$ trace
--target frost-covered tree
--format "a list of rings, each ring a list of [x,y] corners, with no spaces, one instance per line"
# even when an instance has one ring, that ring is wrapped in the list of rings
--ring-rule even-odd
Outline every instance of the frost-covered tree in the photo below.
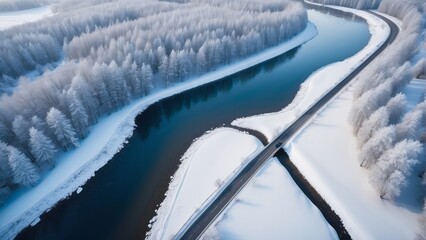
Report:
[[[37,116],[36,115],[31,118],[31,125],[35,128],[41,131],[45,131],[47,128],[46,122]]]
[[[87,135],[88,121],[88,116],[87,112],[82,103],[81,103],[74,90],[70,89],[67,93],[67,98],[69,106],[71,118],[72,123],[77,132],[79,137],[82,138],[86,136]]]
[[[98,104],[101,111],[102,112],[110,114],[112,111],[113,106],[112,108],[111,98],[107,88],[107,86],[104,80],[108,77],[107,67],[105,64],[101,64],[95,63],[92,72],[91,86],[92,86],[94,97],[99,104]]]
[[[146,95],[149,93],[150,88],[152,88],[153,82],[153,75],[151,67],[148,65],[142,64],[140,71],[140,79],[143,93]]]
[[[418,104],[415,108],[415,110],[418,110],[422,112],[423,126],[426,126],[426,97],[423,101]]]
[[[76,99],[77,98],[80,103],[87,109],[88,118],[88,122],[93,124],[97,122],[97,117],[99,114],[99,107],[93,92],[93,87],[87,83],[85,79],[80,75],[76,75],[72,80],[71,87],[69,90],[71,90],[76,94],[74,94]],[[89,75],[91,76],[87,76],[87,78],[91,78],[93,76]]]
[[[9,147],[9,153],[8,157],[9,163],[13,173],[13,182],[20,185],[25,186],[32,186],[36,184],[40,178],[38,171],[35,165],[31,163],[30,159],[17,149],[13,147]]]
[[[71,146],[76,147],[78,146],[78,142],[76,137],[75,136],[76,134],[74,129],[69,119],[61,112],[55,108],[51,108],[47,115],[46,120],[50,128],[54,133],[55,136],[57,140],[65,151]]]
[[[386,82],[369,91],[362,95],[359,99],[355,100],[355,101],[349,115],[349,122],[353,127],[355,135],[357,134],[363,123],[372,113],[382,106],[384,106],[389,100],[391,96],[391,87],[390,83]]]
[[[53,165],[53,158],[57,150],[56,148],[50,139],[39,130],[37,130],[37,129],[33,127],[29,129],[31,153],[32,152],[40,166],[45,165],[43,164]]]
[[[426,197],[424,200],[424,204],[423,211],[419,219],[419,223],[420,229],[418,233],[417,234],[417,239],[420,240],[426,240]]]
[[[407,17],[411,17],[417,12],[415,11],[421,10],[426,8],[426,2],[422,0],[397,0],[399,1],[391,0],[382,0],[380,5],[379,7],[379,11],[383,12],[396,17],[402,20],[403,19]]]
[[[363,122],[361,127],[357,135],[358,146],[362,147],[379,129],[386,127],[389,123],[389,112],[386,107],[381,107],[372,114],[367,120]]]
[[[9,185],[11,181],[12,174],[12,170],[9,164],[8,160],[9,150],[7,144],[4,144],[6,143],[0,141],[0,186],[4,184]]]
[[[28,131],[30,127],[30,125],[28,121],[23,118],[23,116],[19,115],[17,116],[16,116],[12,124],[13,129],[12,129],[16,137],[21,144],[25,144],[24,145],[28,143],[29,136],[28,135]]]
[[[403,115],[407,105],[407,102],[405,94],[401,93],[400,93],[395,96],[389,100],[389,101],[386,105],[386,109],[388,110],[389,114],[389,122],[390,124],[394,124],[398,123]]]
[[[108,66],[106,70],[108,75],[109,75],[106,79],[106,84],[108,92],[111,98],[110,100],[115,110],[119,109],[121,107],[126,104],[130,101],[130,96],[126,82],[123,77],[123,74],[121,68],[120,69],[114,60],[108,65]]]
[[[169,64],[168,57],[166,56],[164,56],[161,61],[161,62],[159,66],[159,71],[160,75],[163,80],[163,84],[165,88],[166,87],[170,84],[169,74]]]
[[[370,139],[362,146],[361,151],[359,156],[360,166],[363,167],[369,167],[376,164],[377,160],[382,156],[384,152],[392,148],[396,138],[395,133],[395,127],[392,125],[381,129],[376,132],[371,139]]]
[[[420,139],[422,132],[420,131],[422,126],[423,112],[419,109],[414,109],[414,110],[405,114],[401,122],[396,125],[396,137],[398,141],[402,141],[404,139],[420,140]]]
[[[400,195],[401,187],[405,185],[407,176],[411,173],[413,167],[418,161],[417,157],[418,157],[422,150],[422,145],[418,141],[408,140],[399,142],[392,148],[388,150],[379,158],[377,163],[371,174],[370,180],[373,186],[378,192],[381,198],[392,199]]]
[[[142,96],[144,91],[142,85],[142,81],[141,79],[142,77],[139,70],[137,65],[136,62],[133,62],[129,67],[129,74],[128,79],[129,83],[128,85],[130,89],[130,91],[134,97],[138,97]]]

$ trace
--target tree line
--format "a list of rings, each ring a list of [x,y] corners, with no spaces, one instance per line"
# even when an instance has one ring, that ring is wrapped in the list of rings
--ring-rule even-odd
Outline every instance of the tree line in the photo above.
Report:
[[[379,11],[393,16],[402,20],[402,30],[394,43],[378,58],[363,71],[357,79],[353,87],[354,102],[349,117],[349,122],[353,128],[360,150],[359,158],[360,166],[370,170],[370,182],[381,198],[386,199],[394,199],[400,196],[402,188],[407,184],[407,178],[416,170],[423,179],[416,179],[424,184],[424,194],[426,194],[426,150],[425,146],[426,136],[426,100],[424,94],[419,104],[408,111],[406,96],[401,92],[413,78],[426,72],[426,58],[424,51],[426,44],[426,2],[422,0],[379,0],[375,1],[353,0],[312,0],[313,2],[365,9],[378,7]],[[419,222],[421,230],[418,235],[417,239],[426,239],[426,197],[425,199],[425,208]]]
[[[421,0],[405,0],[401,1],[389,0],[382,0],[378,11],[397,17],[403,21],[402,30],[396,40],[389,48],[386,53],[379,58],[361,74],[354,86],[354,103],[350,113],[350,122],[353,127],[360,149],[359,161],[361,166],[370,169],[370,182],[382,198],[393,199],[401,195],[402,188],[408,184],[408,177],[412,174],[423,176],[423,180],[417,177],[425,186],[423,193],[426,194],[426,151],[425,147],[426,133],[426,100],[424,94],[420,100],[420,103],[407,112],[407,105],[406,96],[400,92],[413,78],[426,71],[426,56],[421,54],[421,49],[425,46],[425,20],[426,2]],[[426,239],[426,207],[419,221],[421,231],[417,234],[418,239]]]
[[[424,154],[422,150],[424,139],[424,127],[426,119],[426,104],[424,100],[410,111],[406,112],[406,98],[401,92],[412,79],[423,71],[426,61],[425,57],[418,59],[420,48],[424,43],[422,35],[424,28],[424,22],[420,21],[423,17],[424,2],[411,0],[405,1],[399,1],[383,0],[380,5],[379,10],[397,17],[403,16],[403,28],[396,40],[389,48],[384,55],[373,62],[358,78],[353,88],[354,102],[349,118],[361,149],[360,162],[362,167],[372,168],[371,182],[382,198],[394,198],[399,196],[401,188],[406,184],[406,179],[411,173],[415,164],[421,163],[420,167],[424,168]],[[402,144],[407,151],[395,151],[395,149],[401,149]],[[411,15],[404,15],[409,11]]]
[[[254,54],[266,48],[279,44],[303,30],[307,24],[307,14],[301,3],[289,1],[271,0],[262,1],[252,0],[245,2],[236,1],[200,0],[184,3],[162,2],[138,2],[123,8],[124,4],[116,2],[89,5],[93,0],[88,2],[90,10],[84,10],[76,16],[74,11],[61,10],[52,20],[46,19],[38,25],[30,24],[13,29],[20,34],[13,34],[11,30],[1,33],[6,41],[0,43],[8,47],[5,52],[12,51],[11,61],[24,63],[27,59],[22,55],[17,53],[20,45],[28,44],[29,36],[33,45],[39,44],[44,50],[34,50],[36,57],[31,58],[35,65],[48,62],[58,57],[58,51],[64,60],[55,70],[48,71],[33,81],[22,79],[11,95],[4,95],[0,100],[0,194],[6,195],[12,190],[22,186],[34,186],[39,180],[41,172],[54,167],[55,159],[61,152],[78,147],[79,141],[88,135],[91,127],[102,117],[118,110],[133,100],[150,94],[153,90],[157,90],[216,69],[221,66]],[[6,69],[19,77],[30,68],[12,70],[9,64],[3,66],[2,71]],[[45,60],[41,61],[38,52],[43,53],[49,51]],[[109,9],[114,5],[118,9]]]
[[[87,34],[112,25],[127,21],[131,21],[164,12],[174,10],[179,7],[177,4],[166,4],[159,2],[146,2],[142,4],[139,1],[132,0],[119,3],[118,1],[114,2],[89,6],[86,8],[70,8],[74,10],[60,12],[48,18],[45,18],[39,21],[13,27],[0,32],[0,69],[0,82],[13,82],[7,87],[13,87],[18,83],[19,77],[42,66],[59,61],[63,55],[63,44],[82,34]],[[5,91],[5,87],[0,89],[0,95]]]

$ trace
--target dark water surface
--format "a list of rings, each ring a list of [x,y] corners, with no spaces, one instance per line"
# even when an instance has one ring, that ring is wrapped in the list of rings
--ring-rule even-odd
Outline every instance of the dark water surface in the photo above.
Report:
[[[309,10],[309,19],[318,27],[319,35],[309,42],[278,57],[216,82],[194,89],[156,103],[137,117],[137,127],[127,145],[106,165],[96,172],[96,176],[91,179],[83,186],[84,190],[59,203],[56,207],[41,217],[41,222],[34,227],[27,228],[16,238],[21,239],[80,239],[140,239],[145,237],[149,220],[155,215],[154,211],[164,198],[168,185],[170,176],[176,171],[181,157],[195,138],[199,137],[207,130],[229,123],[236,118],[280,110],[291,102],[303,81],[314,71],[330,63],[342,60],[353,55],[366,45],[370,37],[367,24],[359,19],[350,16],[338,17],[315,10]]]

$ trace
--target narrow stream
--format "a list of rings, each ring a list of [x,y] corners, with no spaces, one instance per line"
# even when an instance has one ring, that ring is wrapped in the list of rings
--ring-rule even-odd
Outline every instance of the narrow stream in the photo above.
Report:
[[[292,101],[302,82],[312,73],[327,64],[345,59],[360,51],[368,42],[370,36],[367,25],[363,20],[348,14],[324,12],[312,9],[308,10],[309,18],[318,28],[320,34],[309,42],[278,57],[213,83],[187,91],[154,104],[138,116],[136,120],[138,126],[126,146],[106,165],[96,172],[96,176],[89,180],[83,187],[81,194],[74,194],[41,217],[41,222],[35,226],[26,228],[16,239],[140,239],[145,237],[150,219],[155,215],[155,210],[164,198],[170,178],[177,169],[180,159],[195,138],[199,137],[206,131],[229,123],[236,118],[280,110]]]

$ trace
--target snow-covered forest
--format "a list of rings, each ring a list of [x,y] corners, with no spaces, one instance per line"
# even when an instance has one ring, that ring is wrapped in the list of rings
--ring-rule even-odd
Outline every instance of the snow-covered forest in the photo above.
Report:
[[[359,159],[361,167],[370,169],[370,182],[382,199],[394,199],[400,196],[402,188],[408,184],[408,178],[412,174],[424,177],[410,178],[410,181],[423,181],[425,195],[426,193],[426,177],[424,173],[426,169],[426,152],[425,148],[426,132],[426,100],[424,96],[419,100],[419,104],[411,109],[407,108],[407,100],[402,91],[413,78],[425,73],[426,67],[425,42],[426,13],[426,2],[419,0],[411,0],[401,1],[383,0],[379,7],[379,11],[396,17],[402,20],[402,31],[385,55],[379,58],[360,75],[354,86],[354,97],[355,101],[349,119],[357,138],[360,151]],[[419,239],[426,239],[425,232],[419,234]],[[426,223],[424,219],[420,223],[423,229],[426,229]]]
[[[110,114],[124,106],[134,99],[143,97],[154,91],[212,71],[221,66],[246,57],[278,44],[302,31],[307,26],[307,14],[302,4],[298,2],[277,0],[251,0],[245,1],[199,0],[180,2],[146,1],[85,1],[65,0],[54,6],[55,15],[37,22],[14,27],[0,33],[0,68],[0,86],[4,94],[0,100],[0,195],[3,200],[10,191],[22,186],[32,186],[37,183],[42,172],[55,166],[55,157],[62,152],[77,147],[80,140],[89,134],[90,128],[103,116]],[[40,76],[30,80],[23,76],[35,70],[44,73]],[[61,62],[54,70],[45,71],[45,67],[56,62]]]

